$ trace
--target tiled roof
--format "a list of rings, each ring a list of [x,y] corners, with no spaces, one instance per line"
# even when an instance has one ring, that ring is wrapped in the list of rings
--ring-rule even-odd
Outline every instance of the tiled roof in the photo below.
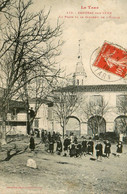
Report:
[[[9,108],[21,108],[25,109],[25,103],[21,101],[19,101],[11,100],[9,104]]]
[[[111,84],[109,85],[82,85],[76,86],[72,85],[62,88],[61,87],[58,91],[57,89],[57,92],[63,91],[68,92],[66,91],[75,92],[116,92],[123,91],[127,91],[127,85],[125,84],[121,84],[117,85],[113,84],[111,86]]]

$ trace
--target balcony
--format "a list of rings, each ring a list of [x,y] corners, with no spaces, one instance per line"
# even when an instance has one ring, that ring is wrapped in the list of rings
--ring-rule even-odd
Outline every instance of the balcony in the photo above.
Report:
[[[7,121],[18,121],[16,122],[21,121],[27,121],[27,114],[25,113],[19,113],[16,115],[14,115],[10,113],[8,113],[7,116]]]

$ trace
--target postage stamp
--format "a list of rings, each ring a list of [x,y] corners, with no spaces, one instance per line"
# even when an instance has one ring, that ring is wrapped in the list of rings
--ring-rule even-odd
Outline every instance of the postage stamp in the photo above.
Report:
[[[99,47],[95,49],[92,53],[90,59],[90,68],[93,74],[98,78],[103,81],[109,82],[113,82],[123,79],[125,80],[126,78],[127,77],[123,78],[121,77],[108,71],[106,71],[106,70],[93,65],[93,64],[95,61],[95,60],[99,53],[101,49],[101,47]]]
[[[127,54],[126,50],[121,47],[117,45],[111,44],[113,43],[107,43],[109,42],[105,41],[100,50],[99,53],[96,58],[94,62],[93,61],[93,66],[100,68],[114,74],[123,78],[126,76],[127,70]]]

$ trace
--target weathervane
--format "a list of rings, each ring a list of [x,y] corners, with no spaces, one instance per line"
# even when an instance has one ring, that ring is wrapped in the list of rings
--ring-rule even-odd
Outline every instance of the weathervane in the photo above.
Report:
[[[81,40],[79,40],[79,51],[78,58],[82,57],[81,56],[80,49],[80,44]]]

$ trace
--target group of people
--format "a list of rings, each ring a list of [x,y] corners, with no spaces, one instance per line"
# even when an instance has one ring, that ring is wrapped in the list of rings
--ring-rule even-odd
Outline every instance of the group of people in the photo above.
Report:
[[[98,139],[97,142],[94,147],[94,141],[91,138],[87,139],[84,136],[82,140],[77,138],[77,137],[72,134],[70,136],[66,135],[63,141],[61,139],[61,135],[58,133],[53,132],[53,133],[45,131],[42,131],[41,134],[41,141],[45,146],[45,150],[50,153],[54,153],[55,152],[59,155],[67,156],[68,155],[71,157],[80,157],[87,154],[93,155],[94,151],[94,149],[95,147],[96,155],[97,159],[102,159],[103,156],[109,158],[111,151],[111,144],[108,140],[104,141],[104,153],[103,150],[103,145]],[[119,141],[116,148],[117,148],[116,151],[118,154],[122,153],[123,145],[121,141]],[[31,136],[30,141],[30,149],[33,150],[35,149],[35,145],[34,138],[35,137]],[[56,144],[56,146],[53,145]]]
[[[94,148],[94,143],[90,138],[88,142],[84,137],[83,140],[79,142],[76,136],[71,135],[70,138],[67,135],[66,138],[64,140],[63,147],[64,145],[64,155],[65,157],[68,153],[70,156],[71,157],[78,157],[84,154],[85,156],[88,152],[89,155],[90,153],[93,154]]]
[[[109,158],[111,151],[111,143],[107,140],[105,141],[104,142],[105,146],[104,151],[104,155],[103,152],[103,146],[101,142],[99,140],[97,143],[95,147],[97,160],[100,156],[100,159],[102,159],[102,156],[107,156],[105,157]],[[118,155],[122,153],[123,151],[123,145],[121,141],[119,141],[116,146],[116,152]]]
[[[35,130],[34,133],[31,134],[30,141],[30,146],[29,146],[32,152],[35,148],[35,144],[34,137],[36,136],[37,138],[41,138],[41,143],[45,144],[45,150],[51,153],[55,152],[54,151],[54,144],[55,142],[59,142],[60,138],[60,134],[59,133],[55,133],[53,130],[53,133],[49,132],[45,130],[43,130],[42,129],[41,134],[39,130]]]

